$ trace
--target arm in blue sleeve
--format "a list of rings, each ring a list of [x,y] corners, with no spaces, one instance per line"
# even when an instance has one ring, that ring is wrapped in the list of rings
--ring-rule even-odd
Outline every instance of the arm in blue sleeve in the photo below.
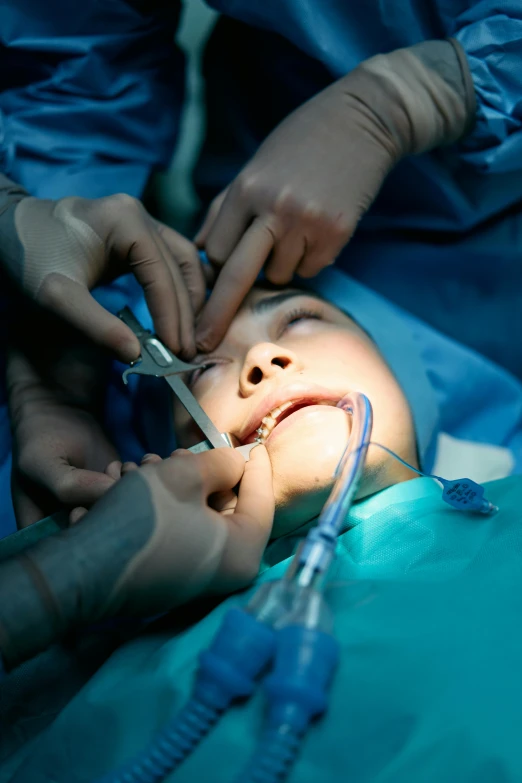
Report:
[[[475,127],[462,146],[464,160],[479,170],[496,173],[522,170],[522,2],[518,0],[479,0],[457,18],[455,29],[452,34],[465,51],[473,80],[477,102],[477,114]]]
[[[175,141],[183,92],[183,56],[173,43],[180,9],[176,0],[112,0],[105,2],[94,0],[71,3],[67,0],[49,0],[44,9],[39,0],[18,0],[7,5],[0,18],[0,55],[2,59],[2,90],[0,94],[0,169],[37,197],[58,198],[68,195],[99,197],[122,191],[139,196],[152,170],[168,165]]]

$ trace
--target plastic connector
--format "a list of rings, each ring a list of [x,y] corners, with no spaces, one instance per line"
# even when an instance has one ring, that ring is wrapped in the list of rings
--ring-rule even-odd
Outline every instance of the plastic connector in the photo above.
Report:
[[[289,626],[278,631],[275,664],[273,671],[263,683],[269,704],[268,725],[273,728],[285,725],[290,727],[298,733],[304,733],[310,722],[324,711],[327,705],[327,692],[339,660],[339,645],[332,636],[321,631],[300,626]]]
[[[456,509],[464,511],[474,511],[483,514],[489,514],[497,512],[499,509],[484,497],[484,487],[469,478],[456,479],[451,481],[438,476],[434,476],[443,486],[443,490],[442,497],[444,501]]]
[[[274,630],[243,610],[234,608],[227,613],[218,632],[209,648],[200,654],[200,664],[193,695],[196,700],[221,710],[225,710],[234,699],[250,695],[255,687],[255,680],[273,657],[275,650],[275,634]]]
[[[339,659],[339,646],[333,637],[323,631],[299,625],[288,625],[277,632],[276,658],[274,668],[263,684],[269,706],[267,719],[262,739],[247,766],[238,779],[238,783],[281,783],[287,776],[296,758],[303,737],[311,721],[323,713],[327,706],[327,693]]]

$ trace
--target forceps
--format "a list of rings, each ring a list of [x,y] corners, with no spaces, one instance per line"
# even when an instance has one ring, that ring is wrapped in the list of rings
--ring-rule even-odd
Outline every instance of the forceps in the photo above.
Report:
[[[205,436],[205,440],[188,449],[195,453],[206,451],[212,448],[233,447],[229,435],[219,431],[201,407],[187,386],[179,375],[204,367],[204,364],[189,364],[176,357],[156,336],[142,326],[129,308],[126,307],[118,313],[118,317],[133,331],[140,343],[140,357],[124,371],[122,377],[125,384],[127,384],[129,375],[134,374],[163,377],[179,400]],[[256,443],[235,447],[247,461],[251,450]]]

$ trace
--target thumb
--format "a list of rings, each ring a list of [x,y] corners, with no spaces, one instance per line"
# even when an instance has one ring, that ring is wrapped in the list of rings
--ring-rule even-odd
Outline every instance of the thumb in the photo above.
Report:
[[[271,465],[267,450],[260,444],[251,450],[249,460],[246,464],[239,489],[237,504],[234,515],[240,519],[242,525],[253,525],[258,528],[261,536],[267,540],[271,531],[275,510],[275,504]]]
[[[113,352],[124,362],[129,362],[137,359],[140,353],[139,341],[129,328],[118,318],[110,313],[93,298],[87,287],[61,274],[54,274],[47,277],[40,289],[37,299],[40,305],[56,314],[79,330],[92,340]]]
[[[223,518],[227,522],[228,534],[226,546],[221,559],[220,568],[212,587],[218,592],[227,592],[244,586],[254,579],[258,571],[263,552],[268,542],[272,528],[275,508],[270,461],[265,447],[259,444],[250,453],[250,460],[246,464],[234,513],[224,513]]]

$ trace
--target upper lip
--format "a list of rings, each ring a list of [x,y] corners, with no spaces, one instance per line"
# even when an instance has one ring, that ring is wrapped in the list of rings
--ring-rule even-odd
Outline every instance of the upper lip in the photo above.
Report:
[[[315,402],[326,401],[338,402],[344,393],[312,384],[292,383],[274,390],[265,397],[254,410],[239,432],[238,437],[242,444],[259,427],[263,418],[269,414],[272,410],[289,401],[297,403],[307,402],[311,404]]]

